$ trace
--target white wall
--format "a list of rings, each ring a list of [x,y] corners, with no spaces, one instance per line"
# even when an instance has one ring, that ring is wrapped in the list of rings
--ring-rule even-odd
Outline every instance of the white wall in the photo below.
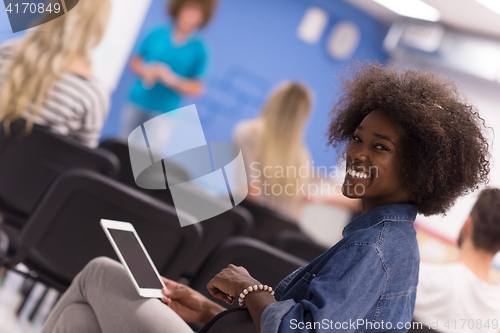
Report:
[[[132,49],[137,37],[152,0],[112,0],[113,8],[108,28],[102,42],[95,50],[93,56],[93,66],[94,72],[98,78],[113,91],[117,86],[123,70],[125,68],[128,57]]]

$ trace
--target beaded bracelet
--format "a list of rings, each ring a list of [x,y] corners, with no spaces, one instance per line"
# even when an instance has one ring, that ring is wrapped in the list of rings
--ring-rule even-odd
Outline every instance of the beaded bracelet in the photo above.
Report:
[[[258,285],[250,286],[246,288],[240,293],[238,301],[240,307],[244,308],[246,307],[245,302],[245,297],[250,293],[257,290],[262,291],[262,290],[267,291],[273,295],[274,297],[274,292],[272,288],[272,287],[265,285],[260,284]]]

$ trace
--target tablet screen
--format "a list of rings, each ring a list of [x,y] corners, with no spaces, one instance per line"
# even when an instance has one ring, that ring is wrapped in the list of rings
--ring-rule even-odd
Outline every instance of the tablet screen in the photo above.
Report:
[[[109,228],[108,230],[122,255],[136,281],[140,288],[162,289],[163,287],[144,252],[134,233],[131,231],[113,229]]]

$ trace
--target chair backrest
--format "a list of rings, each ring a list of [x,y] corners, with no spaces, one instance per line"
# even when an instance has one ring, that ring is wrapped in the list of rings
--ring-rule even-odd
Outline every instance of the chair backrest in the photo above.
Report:
[[[281,232],[275,237],[270,242],[271,245],[288,253],[308,261],[311,261],[329,249],[317,244],[304,234],[303,233],[291,230],[286,230]]]
[[[253,231],[252,237],[262,241],[268,243],[280,232],[286,230],[291,230],[300,232],[297,222],[287,217],[246,199],[241,202],[240,205],[248,210],[254,218],[255,224],[254,233]]]
[[[202,228],[198,223],[181,228],[176,214],[184,214],[187,219],[193,218],[182,212],[176,212],[172,207],[108,178],[87,170],[72,170],[58,178],[51,187],[45,197],[27,222],[20,235],[21,246],[12,264],[21,261],[55,286],[67,286],[78,272],[92,259],[99,256],[106,256],[116,258],[115,254],[100,225],[100,219],[104,218],[132,223],[136,229],[152,259],[161,274],[172,279],[178,279],[185,266],[189,264],[197,250],[202,238]]]
[[[214,250],[226,240],[236,236],[249,236],[254,227],[254,222],[252,216],[243,208],[238,206],[219,215],[199,223],[203,228],[204,236],[198,252],[193,259],[191,263],[184,272],[184,275],[189,278],[193,277]]]
[[[262,242],[248,237],[235,237],[228,240],[215,250],[202,267],[193,280],[190,281],[190,286],[205,295],[210,296],[206,288],[207,283],[218,273],[229,264],[245,267],[253,277],[262,282],[271,286],[276,287],[282,279],[298,268],[309,263],[304,260],[291,255]],[[224,302],[220,301],[220,305],[226,305]],[[238,306],[236,301],[234,306]]]
[[[121,165],[121,169],[117,179],[121,182],[136,189],[145,190],[137,186],[133,175],[128,144],[124,141],[119,139],[110,138],[105,140],[100,143],[99,147],[113,153],[118,159]],[[172,173],[175,178],[186,181],[189,180],[189,176],[186,170],[180,166],[168,160],[164,160],[164,163],[168,164],[168,169],[170,173]],[[149,159],[149,151],[144,150],[145,159]],[[140,150],[136,146],[135,151],[136,154],[141,154]]]
[[[247,309],[237,308],[233,308],[220,313],[211,320],[198,331],[198,333],[232,333],[236,332],[241,333],[256,333],[258,332],[254,324],[251,316]]]
[[[120,167],[118,159],[108,152],[100,149],[92,149],[59,135],[52,133],[48,129],[35,125],[31,133],[27,135],[20,128],[24,125],[15,125],[11,135],[7,136],[3,128],[3,124],[0,124],[0,205],[12,210],[21,215],[28,216],[33,210],[56,177],[72,168],[79,168],[88,169],[112,177],[117,176]]]
[[[211,218],[204,220],[198,223],[203,226],[204,236],[199,251],[183,274],[189,279],[194,275],[212,252],[223,242],[228,239],[235,236],[248,236],[254,231],[254,221],[252,215],[243,207],[237,206]],[[186,186],[177,189],[178,193],[182,192],[184,198],[191,204],[189,205],[198,208],[192,212],[188,211],[197,219],[196,212],[202,212],[205,208],[214,210],[214,207],[221,206],[221,211],[224,210],[224,206],[218,198],[207,194],[195,185],[190,186]],[[151,191],[151,194],[162,201],[173,205],[173,201],[169,190],[159,190]]]

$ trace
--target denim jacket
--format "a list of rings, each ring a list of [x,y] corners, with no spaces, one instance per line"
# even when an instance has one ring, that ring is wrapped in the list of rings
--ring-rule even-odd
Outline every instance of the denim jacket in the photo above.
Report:
[[[417,213],[416,206],[409,204],[391,204],[377,207],[351,221],[343,230],[343,238],[334,246],[307,265],[300,268],[285,278],[275,289],[275,297],[278,302],[270,304],[264,311],[261,318],[261,333],[318,332],[382,332],[386,331],[407,332],[414,310],[420,257],[413,223]]]

